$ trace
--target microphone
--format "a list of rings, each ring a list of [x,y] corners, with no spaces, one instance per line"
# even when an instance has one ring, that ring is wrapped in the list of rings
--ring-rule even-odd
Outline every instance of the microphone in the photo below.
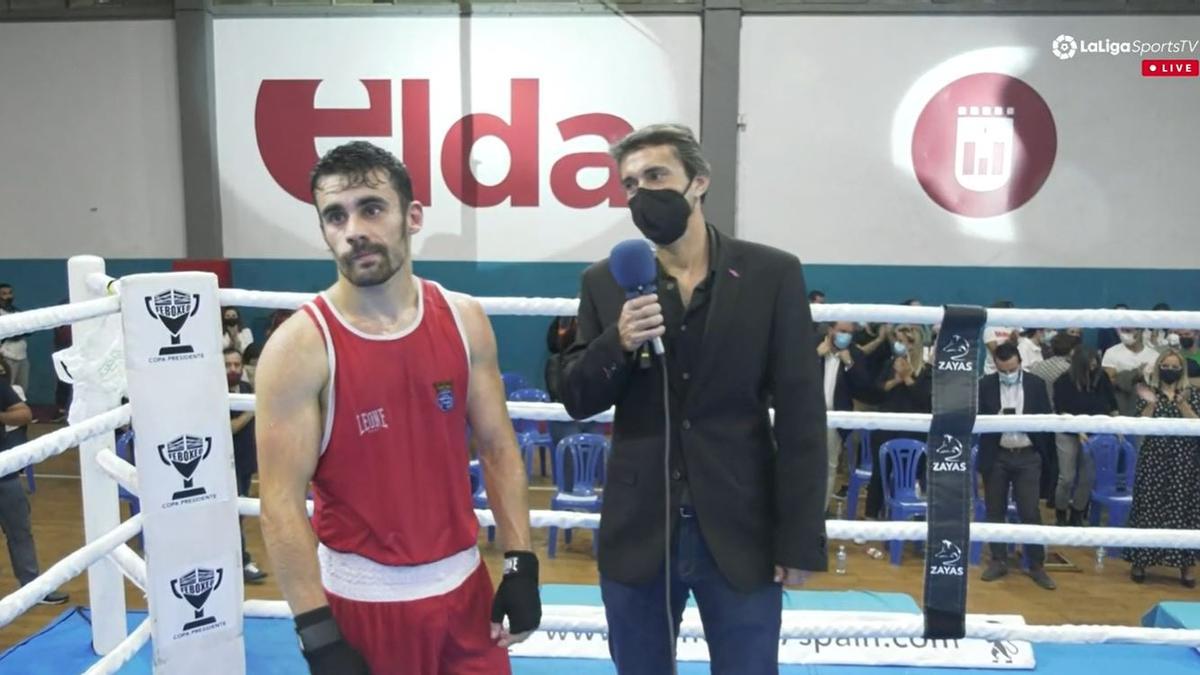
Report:
[[[631,239],[619,243],[612,249],[609,259],[609,269],[619,286],[625,290],[627,300],[640,296],[656,293],[657,270],[653,250],[645,239]],[[652,344],[655,353],[660,356],[665,353],[661,337],[655,337]]]

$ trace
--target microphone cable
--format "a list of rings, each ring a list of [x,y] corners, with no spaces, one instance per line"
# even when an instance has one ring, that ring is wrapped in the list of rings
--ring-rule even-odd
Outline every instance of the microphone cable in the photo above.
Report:
[[[672,581],[671,552],[671,527],[672,523],[671,502],[671,464],[670,460],[671,444],[671,425],[668,370],[665,353],[659,356],[663,383],[664,437],[664,480],[665,518],[664,541],[664,582],[669,645],[668,651],[673,675],[677,675],[676,652],[676,640],[671,592]]]

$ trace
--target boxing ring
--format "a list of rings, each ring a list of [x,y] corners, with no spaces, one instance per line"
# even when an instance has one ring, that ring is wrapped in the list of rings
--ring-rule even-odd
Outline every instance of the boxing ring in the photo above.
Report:
[[[76,387],[67,426],[0,454],[0,475],[18,471],[78,446],[86,545],[46,569],[36,580],[0,600],[0,627],[7,625],[51,591],[85,572],[88,579],[91,650],[99,656],[84,673],[116,673],[151,641],[156,673],[214,672],[214,662],[228,675],[246,672],[244,626],[253,620],[291,618],[285,601],[244,600],[240,573],[222,574],[237,542],[237,516],[258,516],[257,499],[235,498],[228,411],[254,410],[253,395],[227,395],[223,373],[212,367],[220,353],[219,306],[297,309],[311,294],[218,289],[213,275],[191,272],[134,275],[117,281],[107,276],[102,259],[82,255],[69,260],[70,304],[0,317],[0,338],[71,324],[74,346],[55,357],[60,374]],[[966,638],[995,643],[1031,643],[1050,651],[1073,645],[1121,645],[1137,647],[1131,662],[1169,674],[1180,664],[1200,670],[1200,630],[1104,625],[1034,625],[967,615]],[[545,604],[542,625],[533,639],[512,649],[515,673],[612,672],[602,643],[607,630],[602,607],[591,603]],[[922,638],[925,626],[920,614],[875,612],[821,613],[784,609],[780,663],[788,661],[786,645],[853,644]],[[970,523],[971,542],[1037,543],[1084,547],[1120,546],[1200,549],[1200,531]],[[978,433],[1007,431],[1200,436],[1200,420],[1044,415],[980,416],[973,429]],[[1017,326],[1187,328],[1200,326],[1200,312],[988,309],[988,324]],[[136,467],[115,454],[114,429],[173,416],[174,423],[204,417],[214,430],[223,424],[225,437],[185,433],[157,447],[140,448]],[[943,308],[881,305],[814,305],[813,320],[930,324],[942,322]],[[829,520],[826,527],[829,540],[926,540],[927,523]],[[829,411],[828,425],[836,428],[928,431],[931,415]],[[478,298],[489,315],[549,316],[574,315],[578,300],[542,298]],[[689,607],[680,630],[680,661],[680,672],[707,672],[699,614]],[[532,527],[599,528],[599,514],[533,510]],[[508,403],[513,419],[571,421],[560,404]],[[146,593],[151,613],[131,627],[125,606],[124,579]],[[144,498],[143,512],[121,522],[117,487]],[[151,367],[166,361],[176,370],[194,366],[203,378],[152,376]],[[151,566],[125,543],[142,534]],[[189,523],[215,527],[198,539],[188,533]],[[136,361],[147,343],[158,352],[146,364]],[[182,396],[205,404],[163,407]],[[490,511],[476,511],[481,526],[495,524]],[[280,646],[300,663],[293,638]],[[234,603],[235,612],[221,614],[221,603]],[[612,410],[589,420],[610,421]],[[1047,663],[1045,672],[1067,672]]]

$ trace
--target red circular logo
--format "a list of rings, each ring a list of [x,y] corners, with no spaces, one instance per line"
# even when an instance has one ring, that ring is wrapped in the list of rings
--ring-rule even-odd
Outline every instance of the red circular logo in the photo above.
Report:
[[[951,212],[970,217],[989,217],[1006,213],[1021,207],[1039,191],[1050,173],[1056,154],[1056,127],[1048,105],[1033,88],[1017,78],[997,73],[980,73],[958,79],[940,90],[924,108],[917,120],[912,138],[912,161],[917,178],[925,192],[937,203]]]

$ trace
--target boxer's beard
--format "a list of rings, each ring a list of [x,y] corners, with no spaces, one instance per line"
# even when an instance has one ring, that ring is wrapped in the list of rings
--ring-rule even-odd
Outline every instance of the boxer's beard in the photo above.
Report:
[[[397,261],[387,247],[381,244],[368,242],[355,247],[339,260],[339,266],[343,275],[352,284],[358,287],[368,287],[383,284],[393,277],[403,266],[403,256]],[[353,257],[364,254],[376,254],[380,257],[376,264],[368,268],[361,268],[356,265]]]

